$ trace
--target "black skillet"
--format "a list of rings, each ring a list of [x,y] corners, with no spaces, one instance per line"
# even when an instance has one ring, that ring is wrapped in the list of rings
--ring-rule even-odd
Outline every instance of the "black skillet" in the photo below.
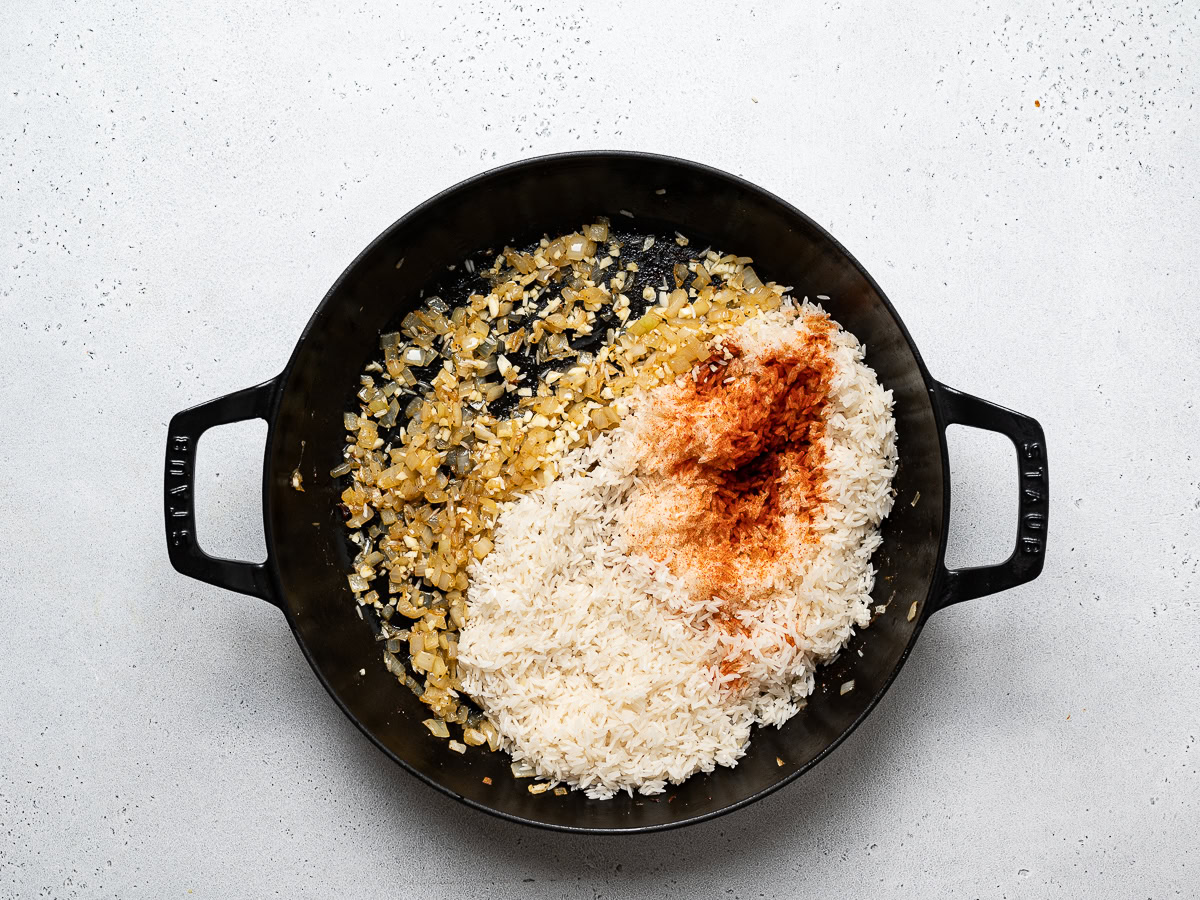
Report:
[[[872,710],[900,669],[928,617],[950,604],[1011,588],[1038,577],[1044,562],[1048,506],[1048,472],[1042,428],[1030,418],[942,385],[931,377],[900,318],[877,284],[839,243],[800,211],[761,188],[723,172],[680,159],[630,152],[586,152],[538,158],[488,171],[446,190],[398,220],[354,260],[317,307],[282,374],[271,380],[181,412],[169,423],[164,509],[170,558],[177,571],[203,581],[265,599],[280,608],[320,682],[362,732],[404,769],[469,806],[519,822],[580,832],[631,833],[694,823],[744,806],[798,777],[837,746]],[[418,303],[419,292],[471,253],[535,232],[571,231],[603,214],[620,223],[623,209],[648,233],[685,232],[694,243],[752,255],[762,277],[796,286],[796,294],[828,294],[827,310],[868,346],[867,361],[894,395],[901,463],[895,482],[898,502],[884,527],[874,602],[887,607],[820,676],[808,706],[781,729],[756,729],[747,754],[736,767],[693,778],[660,796],[591,801],[579,793],[532,795],[510,774],[508,756],[474,750],[460,757],[419,724],[427,713],[410,691],[384,670],[371,626],[357,615],[345,576],[350,558],[337,505],[340,488],[326,473],[341,458],[343,411],[355,408],[358,375],[377,350],[380,331]],[[951,493],[945,431],[953,423],[997,431],[1012,440],[1018,453],[1018,538],[1012,555],[1000,565],[949,571],[944,564]],[[197,439],[210,427],[255,417],[269,425],[262,477],[267,561],[254,564],[210,557],[197,544],[192,497]],[[304,493],[290,486],[304,446]],[[843,696],[837,688],[852,679],[856,687]]]

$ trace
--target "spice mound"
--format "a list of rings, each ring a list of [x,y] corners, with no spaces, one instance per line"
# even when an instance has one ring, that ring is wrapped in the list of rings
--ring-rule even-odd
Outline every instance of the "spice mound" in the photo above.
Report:
[[[629,516],[630,547],[665,564],[687,583],[694,600],[716,600],[725,616],[753,602],[798,568],[809,546],[817,540],[813,525],[823,509],[825,416],[834,364],[830,356],[829,319],[813,312],[796,328],[759,329],[757,333],[715,341],[713,359],[692,379],[650,391],[640,417],[639,440],[643,485]]]

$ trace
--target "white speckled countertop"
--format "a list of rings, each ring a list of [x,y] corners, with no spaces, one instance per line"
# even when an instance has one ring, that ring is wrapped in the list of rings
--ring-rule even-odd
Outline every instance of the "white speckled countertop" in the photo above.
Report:
[[[495,3],[252,3],[19,2],[6,4],[0,36],[0,512],[4,553],[0,573],[0,898],[410,897],[414,898],[1193,897],[1200,894],[1200,409],[1200,112],[1200,16],[1194,3],[1042,3],[788,4]],[[790,199],[840,238],[884,286],[940,380],[1036,416],[1045,426],[1054,479],[1048,565],[1037,583],[938,613],[881,706],[838,751],[797,783],[745,811],[679,832],[632,839],[565,836],[524,829],[464,809],[405,775],[366,742],[318,686],[274,607],[179,577],[166,562],[159,497],[165,425],[173,411],[277,374],[317,301],[347,263],[387,224],[428,195],[488,166],[544,152],[607,147],[672,152],[736,172]],[[955,497],[951,563],[995,561],[1016,532],[1012,453],[998,436],[952,432]],[[263,554],[258,492],[262,423],[211,432],[201,459],[200,529],[209,550],[245,557]]]

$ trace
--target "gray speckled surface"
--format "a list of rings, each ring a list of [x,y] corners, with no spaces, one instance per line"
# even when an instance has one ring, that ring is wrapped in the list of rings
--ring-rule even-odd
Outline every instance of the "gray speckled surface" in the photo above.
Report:
[[[906,4],[867,11],[839,3],[736,5],[535,4],[219,3],[30,2],[6,4],[0,36],[0,504],[4,550],[0,576],[0,897],[836,897],[1180,897],[1200,894],[1200,722],[1200,358],[1198,14],[1194,3]],[[483,167],[537,153],[601,146],[683,154],[744,175],[796,202],[853,250],[895,301],[937,378],[1037,416],[1045,425],[1054,473],[1051,546],[1044,576],[1033,585],[939,613],[879,709],[834,755],[798,783],[746,811],[681,832],[636,839],[588,839],[524,830],[460,808],[384,762],[320,690],[273,607],[177,577],[165,560],[159,498],[164,425],[175,410],[276,374],[320,295],[361,247],[412,204]],[[1011,459],[995,440],[962,431],[951,440],[956,494],[951,561],[992,561],[1014,534]],[[208,548],[250,557],[263,551],[256,494],[262,427],[211,433],[202,458],[201,528]]]

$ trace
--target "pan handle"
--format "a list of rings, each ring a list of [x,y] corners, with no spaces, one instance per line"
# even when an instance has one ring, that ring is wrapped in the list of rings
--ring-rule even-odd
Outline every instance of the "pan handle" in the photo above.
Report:
[[[1012,441],[1017,453],[1019,488],[1017,541],[1014,550],[1007,560],[996,565],[956,569],[944,569],[944,587],[939,608],[1005,590],[1032,581],[1043,570],[1048,524],[1048,469],[1043,428],[1032,418],[938,383],[933,392],[933,398],[941,413],[944,428],[954,423],[1001,433]]]
[[[167,543],[171,563],[180,573],[210,584],[264,599],[279,607],[279,601],[271,587],[267,563],[249,563],[210,556],[201,549],[195,533],[194,490],[196,449],[200,436],[211,427],[256,418],[267,418],[276,393],[277,381],[272,380],[215,399],[178,413],[172,419],[169,426],[166,453],[164,503]]]

